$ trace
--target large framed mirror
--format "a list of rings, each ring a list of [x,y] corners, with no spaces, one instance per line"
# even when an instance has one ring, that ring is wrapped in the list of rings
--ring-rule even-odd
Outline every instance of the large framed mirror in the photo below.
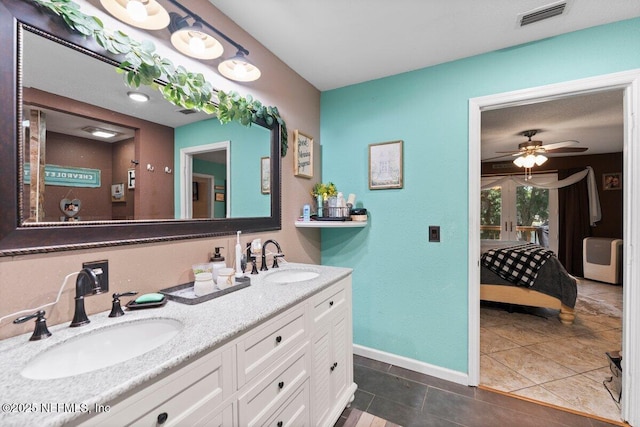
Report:
[[[158,92],[147,88],[139,91],[151,99],[144,104],[136,104],[127,97],[128,89],[114,69],[119,60],[106,54],[92,41],[70,33],[57,17],[50,16],[28,2],[17,0],[0,0],[0,54],[4,59],[0,65],[0,256],[34,253],[232,234],[239,230],[246,232],[275,230],[281,228],[280,155],[280,127],[258,122],[248,127],[233,123],[223,125],[214,117],[179,109],[163,99]],[[269,158],[269,191],[265,192],[261,167],[265,157]]]

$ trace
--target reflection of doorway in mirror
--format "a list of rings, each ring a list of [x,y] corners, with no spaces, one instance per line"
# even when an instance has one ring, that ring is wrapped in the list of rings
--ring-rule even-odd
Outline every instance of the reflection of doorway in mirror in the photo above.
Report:
[[[194,219],[201,218],[214,218],[215,214],[214,201],[212,196],[214,189],[213,189],[215,180],[214,176],[210,175],[194,173],[192,180],[194,188],[198,187],[198,197],[192,199],[192,216]]]

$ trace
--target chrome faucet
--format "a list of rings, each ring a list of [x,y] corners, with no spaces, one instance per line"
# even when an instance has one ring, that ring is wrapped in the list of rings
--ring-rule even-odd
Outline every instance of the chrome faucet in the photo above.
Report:
[[[277,262],[277,258],[284,257],[284,255],[281,250],[279,243],[275,240],[269,239],[264,244],[262,247],[262,264],[260,270],[263,271],[267,271],[268,269],[266,262],[266,247],[271,243],[275,245],[277,249],[278,253],[273,255],[273,261],[272,268],[278,268],[279,266]]]
[[[96,295],[108,291],[108,284],[106,290],[102,287],[95,271],[90,268],[83,268],[78,274],[76,281],[76,286],[75,307],[74,316],[70,327],[78,327],[89,323],[90,321],[87,316],[84,304],[84,297],[87,296]]]

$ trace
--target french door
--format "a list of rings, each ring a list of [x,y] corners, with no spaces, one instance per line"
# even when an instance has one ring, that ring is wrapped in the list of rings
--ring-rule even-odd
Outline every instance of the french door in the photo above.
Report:
[[[505,180],[501,185],[481,191],[481,239],[512,241],[525,241],[535,243],[549,248],[557,253],[558,241],[558,198],[556,189],[549,190],[532,186],[521,186],[510,180]],[[535,176],[538,182],[557,181],[557,174],[543,174]],[[496,181],[503,177],[494,176],[481,179],[483,185]]]

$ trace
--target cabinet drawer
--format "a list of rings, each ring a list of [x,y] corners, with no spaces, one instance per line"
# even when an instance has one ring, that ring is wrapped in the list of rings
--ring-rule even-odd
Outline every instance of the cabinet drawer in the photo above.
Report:
[[[300,427],[309,426],[309,406],[310,402],[309,397],[309,380],[306,380],[281,407],[276,410],[275,414],[271,416],[267,422],[262,425],[272,427]]]
[[[239,411],[239,425],[244,426],[254,426],[260,424],[260,420],[264,420],[277,408],[281,406],[308,377],[309,373],[309,343],[305,344],[292,354],[282,363],[264,377],[244,394],[240,396],[238,401]]]
[[[232,394],[233,390],[232,359],[232,347],[202,357],[198,360],[145,388],[141,391],[115,404],[109,412],[89,419],[84,425],[101,425],[108,426],[117,425],[156,426],[158,422],[158,416],[166,417],[165,426],[177,425],[185,417],[196,416],[200,413],[208,413],[223,403],[224,399]]]
[[[304,304],[274,319],[238,343],[237,347],[238,383],[239,388],[265,370],[268,366],[282,358],[285,353],[293,348],[304,340],[306,336],[306,322]]]
[[[324,321],[330,313],[345,305],[346,297],[346,290],[343,282],[340,282],[322,291],[313,298],[313,319],[315,324]]]

